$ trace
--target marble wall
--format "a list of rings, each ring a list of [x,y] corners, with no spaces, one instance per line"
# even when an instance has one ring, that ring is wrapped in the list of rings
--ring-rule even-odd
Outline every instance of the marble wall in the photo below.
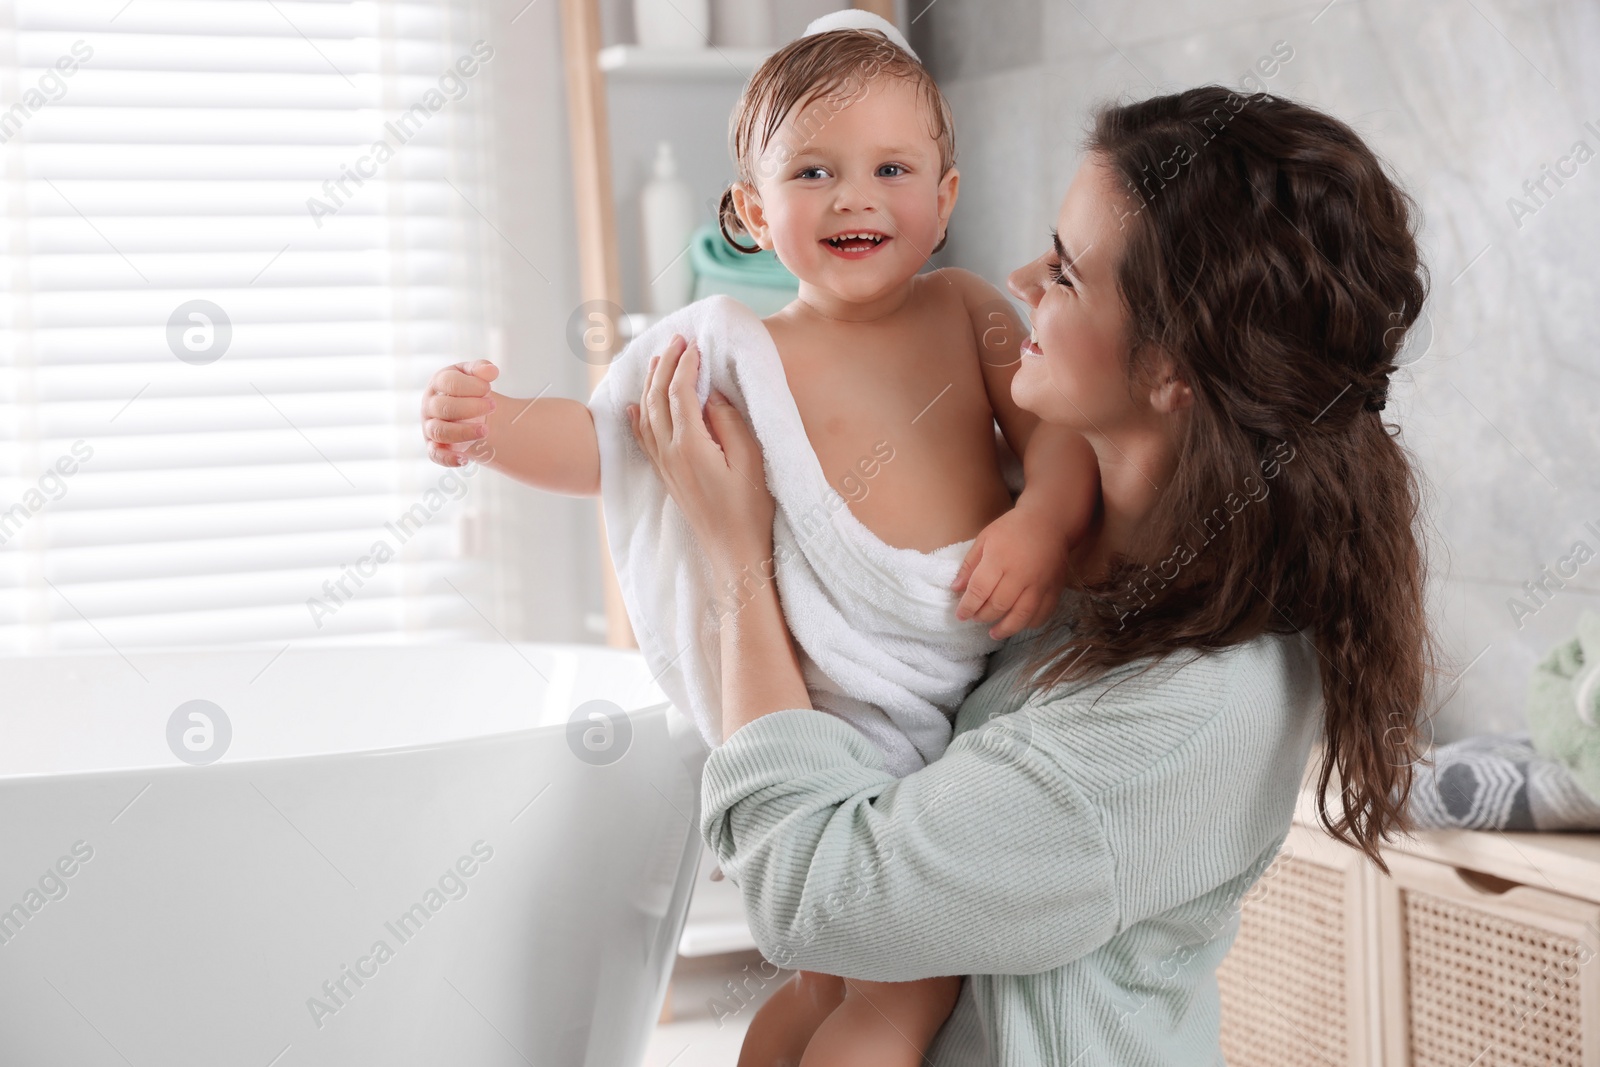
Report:
[[[1600,318],[1595,313],[1600,247],[1600,5],[1591,0],[1356,0],[1302,4],[1259,0],[934,0],[910,0],[911,39],[939,77],[955,111],[963,189],[944,259],[1001,282],[1008,270],[1042,252],[1060,198],[1080,160],[1084,127],[1093,104],[1110,99],[1134,99],[1208,82],[1238,86],[1260,58],[1290,48],[1293,57],[1266,80],[1268,89],[1328,110],[1353,125],[1390,164],[1422,206],[1424,246],[1433,281],[1426,352],[1396,380],[1390,407],[1426,477],[1433,534],[1433,614],[1447,663],[1437,739],[1522,728],[1527,674],[1551,644],[1571,636],[1578,612],[1600,609]],[[1568,174],[1557,184],[1544,169],[1559,167]]]

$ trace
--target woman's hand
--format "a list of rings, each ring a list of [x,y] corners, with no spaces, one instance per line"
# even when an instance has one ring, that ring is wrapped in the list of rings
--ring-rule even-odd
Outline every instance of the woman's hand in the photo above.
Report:
[[[652,360],[640,404],[627,409],[635,436],[695,533],[719,583],[736,582],[741,588],[739,603],[719,616],[724,740],[753,719],[779,710],[811,707],[798,658],[781,612],[772,578],[774,500],[766,486],[760,446],[735,408],[714,391],[702,416],[695,389],[699,360],[698,348],[675,336],[664,353]]]
[[[719,578],[737,578],[748,568],[765,569],[771,558],[775,502],[766,485],[760,446],[737,410],[718,392],[713,392],[702,416],[695,389],[699,363],[698,347],[676,335],[666,350],[651,362],[640,404],[628,406],[629,420],[638,441],[694,532]]]

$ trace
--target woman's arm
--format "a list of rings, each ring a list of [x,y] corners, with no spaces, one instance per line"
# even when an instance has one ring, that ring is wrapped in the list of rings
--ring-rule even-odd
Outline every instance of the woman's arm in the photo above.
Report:
[[[783,711],[754,722],[708,759],[703,782],[702,833],[742,892],[753,934],[764,955],[778,965],[878,981],[905,981],[950,974],[1028,974],[1054,969],[1095,949],[1118,931],[1117,869],[1096,808],[1047,751],[1033,744],[997,745],[997,734],[1017,738],[1037,725],[1037,709],[1025,709],[957,737],[940,760],[900,780],[888,774],[876,749],[849,725],[829,715]]]
[[[1119,932],[1146,921],[1200,923],[1194,938],[1209,941],[1230,919],[1234,902],[1277,852],[1286,834],[1311,746],[1321,726],[1319,673],[1315,653],[1299,636],[1271,635],[1223,651],[1154,664],[1136,661],[1095,681],[1012,709],[1028,676],[1029,646],[1007,648],[994,660],[995,675],[971,695],[958,716],[959,731],[940,760],[899,780],[888,775],[878,749],[842,720],[812,712],[779,712],[754,721],[709,756],[703,773],[701,831],[741,893],[757,946],[779,965],[866,979],[901,981],[948,974],[1027,974],[1060,967],[1094,951]],[[1232,887],[1204,914],[1171,912],[1222,887]]]
[[[782,709],[812,709],[791,635],[784,620],[774,582],[764,581],[755,595],[735,611],[723,617],[720,630],[724,741],[749,722]]]
[[[723,615],[720,628],[724,741],[749,721],[779,710],[811,708],[794,646],[781,611],[775,587],[772,530],[776,505],[766,487],[760,447],[738,413],[719,393],[713,393],[702,417],[695,391],[699,352],[676,336],[666,352],[652,360],[639,406],[630,406],[629,418],[643,450],[655,466],[707,555],[718,588],[735,590],[734,607]]]

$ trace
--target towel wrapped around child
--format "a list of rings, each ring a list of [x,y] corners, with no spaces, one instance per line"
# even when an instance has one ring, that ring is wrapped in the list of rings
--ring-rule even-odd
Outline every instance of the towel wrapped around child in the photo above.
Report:
[[[954,710],[983,673],[987,655],[999,646],[981,620],[957,621],[954,611],[961,597],[950,589],[971,539],[929,553],[888,546],[854,517],[844,497],[829,484],[806,434],[776,347],[765,325],[747,307],[727,297],[710,297],[671,314],[628,344],[589,399],[599,438],[603,510],[611,554],[635,637],[659,685],[679,709],[691,715],[709,747],[722,741],[719,626],[723,615],[739,610],[757,583],[775,578],[786,621],[801,652],[802,670],[815,707],[850,722],[879,748],[889,772],[901,777],[940,757],[950,740]],[[714,385],[742,413],[762,447],[768,486],[776,500],[773,568],[747,577],[745,589],[719,589],[686,521],[634,438],[625,409],[640,400],[650,358],[665,350],[674,333],[698,342],[702,360],[696,390],[702,406]]]

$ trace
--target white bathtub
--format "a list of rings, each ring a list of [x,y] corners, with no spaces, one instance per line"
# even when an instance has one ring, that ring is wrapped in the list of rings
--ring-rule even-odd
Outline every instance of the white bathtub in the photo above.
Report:
[[[585,646],[476,644],[420,646],[69,654],[0,660],[0,1065],[321,1067],[636,1065],[660,1008],[700,854],[696,825],[701,748],[691,725],[665,704],[638,655]],[[575,708],[604,699],[630,714],[568,725]],[[183,713],[167,738],[175,710],[197,699],[223,709],[208,722]],[[204,763],[221,745],[224,715],[232,736],[220,758]]]

